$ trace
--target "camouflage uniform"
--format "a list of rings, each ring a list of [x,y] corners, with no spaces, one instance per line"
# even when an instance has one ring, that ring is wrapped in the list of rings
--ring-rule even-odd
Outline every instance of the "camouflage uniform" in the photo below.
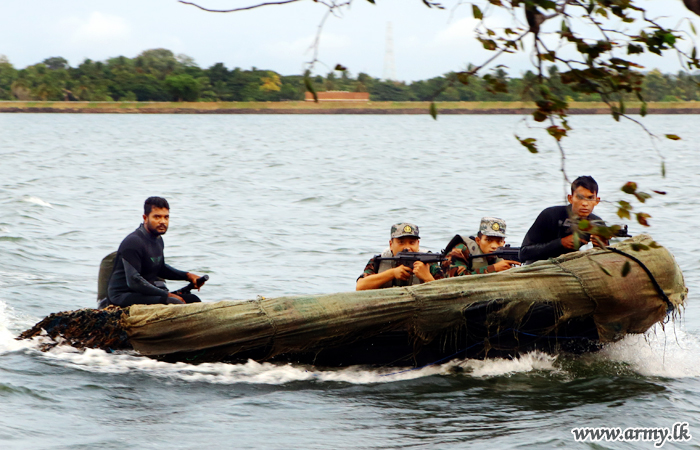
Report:
[[[375,259],[381,255],[378,255],[369,260],[366,266],[362,275],[358,279],[366,277],[378,273],[377,269],[379,266],[379,262]],[[436,280],[441,279],[446,277],[443,270],[438,263],[429,264],[430,273]],[[401,280],[394,279],[392,282],[392,287],[400,285]]]
[[[467,275],[492,273],[495,272],[494,264],[502,259],[492,256],[489,257],[475,258],[469,263],[469,257],[471,254],[466,242],[459,244],[452,248],[447,256],[447,260],[443,262],[442,269],[446,278]],[[473,237],[467,239],[471,241],[478,247]],[[476,254],[482,254],[479,250]]]
[[[479,258],[475,255],[483,254],[473,236],[466,239],[456,236],[461,242],[451,248],[447,256],[447,260],[443,262],[442,267],[444,273],[447,278],[465,275],[495,273],[494,264],[503,259],[493,256]],[[505,237],[506,224],[502,219],[491,217],[483,217],[481,221],[479,230],[482,236]],[[469,259],[470,256],[475,256],[471,261]]]
[[[376,259],[379,257],[390,257],[394,255],[388,247],[383,253],[374,257],[368,262],[362,275],[358,279],[373,275],[388,269],[396,267],[396,261],[385,261],[385,265],[383,270],[379,270],[381,263]],[[420,238],[419,233],[419,229],[416,225],[409,223],[399,223],[391,226],[390,237],[393,239],[404,237],[413,237]],[[400,280],[394,279],[379,288],[385,288],[399,286],[405,286],[419,284],[423,283],[417,276],[413,275],[407,280]],[[445,277],[440,264],[432,262],[429,266],[430,274],[437,280]]]

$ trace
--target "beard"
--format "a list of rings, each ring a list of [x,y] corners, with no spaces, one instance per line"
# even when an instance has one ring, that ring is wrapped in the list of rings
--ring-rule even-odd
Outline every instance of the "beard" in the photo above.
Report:
[[[167,226],[161,226],[159,229],[156,225],[155,227],[152,226],[147,222],[144,224],[147,231],[155,237],[163,235],[167,232]]]

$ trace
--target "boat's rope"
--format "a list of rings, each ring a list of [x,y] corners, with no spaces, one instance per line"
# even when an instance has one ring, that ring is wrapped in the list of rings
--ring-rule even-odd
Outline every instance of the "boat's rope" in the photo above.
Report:
[[[671,312],[675,309],[674,305],[668,297],[657,281],[652,273],[647,267],[644,263],[634,256],[618,249],[610,246],[606,247],[606,249],[618,254],[622,255],[634,261],[645,271],[657,292],[667,305],[667,314]]]

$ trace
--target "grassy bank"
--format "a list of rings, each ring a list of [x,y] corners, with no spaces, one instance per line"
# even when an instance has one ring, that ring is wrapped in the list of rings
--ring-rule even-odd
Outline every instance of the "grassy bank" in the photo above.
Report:
[[[325,102],[321,103],[305,102],[126,102],[52,102],[30,101],[0,101],[0,112],[59,113],[136,113],[171,114],[181,113],[188,114],[427,114],[430,102]],[[534,104],[526,102],[437,102],[439,114],[517,114],[526,113],[534,109]],[[648,104],[648,113],[653,114],[700,114],[700,102],[655,102]],[[609,114],[609,108],[602,102],[575,102],[570,104],[570,113],[575,114]],[[631,103],[627,105],[629,114],[639,113],[640,103]]]

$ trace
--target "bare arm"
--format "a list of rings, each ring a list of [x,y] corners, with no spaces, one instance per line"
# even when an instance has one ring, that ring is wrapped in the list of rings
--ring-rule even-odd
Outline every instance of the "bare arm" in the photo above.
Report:
[[[386,283],[396,279],[406,280],[411,276],[412,272],[410,268],[403,266],[399,266],[376,274],[368,275],[362,277],[357,280],[356,289],[357,291],[364,290],[377,289]]]

